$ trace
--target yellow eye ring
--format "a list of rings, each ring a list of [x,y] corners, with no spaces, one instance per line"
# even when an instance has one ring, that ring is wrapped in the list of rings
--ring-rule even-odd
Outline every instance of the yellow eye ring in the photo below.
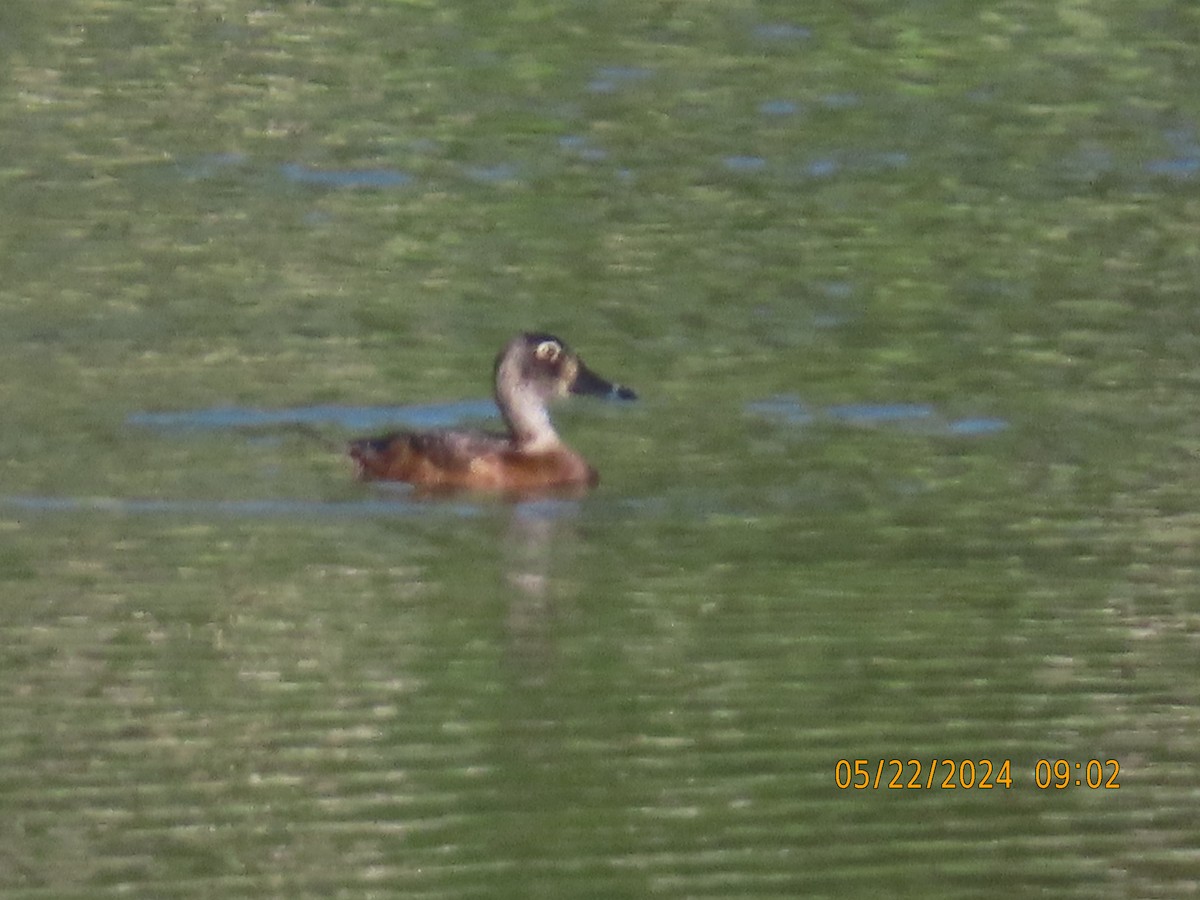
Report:
[[[557,343],[553,341],[544,341],[535,348],[535,357],[540,360],[546,362],[555,362],[561,353],[561,346]]]

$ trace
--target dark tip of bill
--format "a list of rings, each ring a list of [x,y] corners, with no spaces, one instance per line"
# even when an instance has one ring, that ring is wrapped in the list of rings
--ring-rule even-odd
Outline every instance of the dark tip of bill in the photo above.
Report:
[[[637,395],[632,389],[618,384],[614,384],[610,393],[610,397],[623,400],[637,400]]]

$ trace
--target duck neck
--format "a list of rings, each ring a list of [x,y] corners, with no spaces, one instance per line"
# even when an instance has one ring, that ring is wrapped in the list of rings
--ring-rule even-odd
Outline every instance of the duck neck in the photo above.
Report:
[[[531,388],[519,387],[502,394],[497,390],[496,400],[513,442],[524,450],[539,451],[551,449],[560,445],[561,441],[552,424],[545,402]]]
[[[511,345],[498,357],[494,377],[494,394],[497,405],[508,428],[510,438],[513,444],[524,450],[535,451],[548,450],[560,446],[561,442],[549,418],[546,395],[525,378],[519,354],[513,353]]]

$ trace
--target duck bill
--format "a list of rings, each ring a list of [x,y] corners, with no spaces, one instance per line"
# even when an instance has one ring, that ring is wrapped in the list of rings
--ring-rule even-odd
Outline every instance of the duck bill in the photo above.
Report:
[[[597,375],[580,362],[576,375],[569,388],[570,394],[595,396],[611,399],[631,400],[636,399],[636,393],[630,389],[621,385],[610,382]]]

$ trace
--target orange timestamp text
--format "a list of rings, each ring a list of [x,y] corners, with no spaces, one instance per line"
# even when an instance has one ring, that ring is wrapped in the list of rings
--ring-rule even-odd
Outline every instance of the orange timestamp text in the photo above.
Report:
[[[969,759],[880,759],[838,759],[834,766],[835,786],[840,789],[893,789],[897,790],[920,789],[1012,789],[1014,782],[1011,760]],[[1065,759],[1039,759],[1033,768],[1033,785],[1040,789],[1064,789],[1070,787],[1084,787],[1094,789],[1118,789],[1120,765],[1116,759],[1091,759],[1077,762]]]

